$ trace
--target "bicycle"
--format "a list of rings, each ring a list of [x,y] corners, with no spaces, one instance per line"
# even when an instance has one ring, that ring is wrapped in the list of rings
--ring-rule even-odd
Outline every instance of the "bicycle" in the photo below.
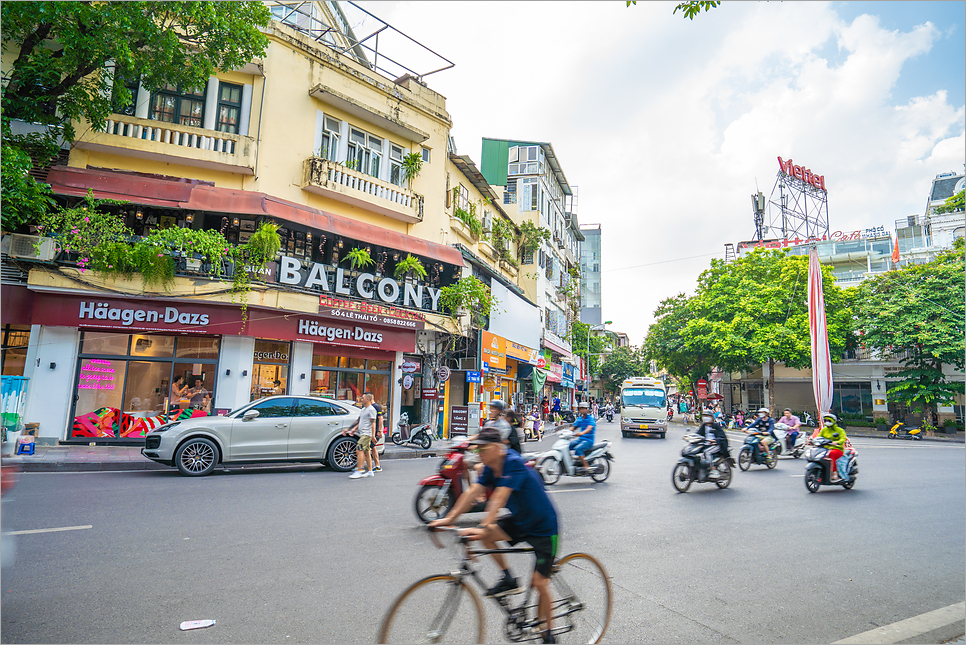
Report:
[[[485,593],[487,588],[473,564],[479,556],[497,553],[507,554],[532,553],[533,547],[515,547],[495,549],[470,549],[468,539],[457,534],[457,541],[462,548],[458,571],[424,578],[411,585],[398,596],[386,614],[379,632],[378,643],[433,643],[448,642],[470,642],[481,643],[485,642],[486,616],[479,594],[467,581],[472,578]],[[550,582],[555,600],[551,603],[552,631],[559,642],[599,643],[606,631],[610,619],[612,596],[610,580],[604,568],[593,556],[583,553],[573,553],[556,560]],[[511,642],[527,642],[540,641],[543,635],[542,623],[537,616],[537,602],[532,588],[528,587],[521,605],[513,606],[507,596],[493,599],[505,614],[504,633]],[[426,528],[434,544],[439,548],[444,548],[435,535],[438,530],[459,531],[453,527]]]

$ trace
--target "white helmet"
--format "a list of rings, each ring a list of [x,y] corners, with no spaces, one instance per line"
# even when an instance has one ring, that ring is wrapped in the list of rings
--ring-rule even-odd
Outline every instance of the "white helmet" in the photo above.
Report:
[[[826,427],[830,427],[837,423],[837,416],[830,412],[822,415],[823,423]]]

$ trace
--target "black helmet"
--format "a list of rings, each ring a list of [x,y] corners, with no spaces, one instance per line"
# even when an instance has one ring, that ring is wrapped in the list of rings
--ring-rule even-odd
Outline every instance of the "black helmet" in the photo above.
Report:
[[[495,399],[488,402],[488,407],[493,408],[500,409],[498,410],[504,411],[506,408],[505,402],[500,399]]]

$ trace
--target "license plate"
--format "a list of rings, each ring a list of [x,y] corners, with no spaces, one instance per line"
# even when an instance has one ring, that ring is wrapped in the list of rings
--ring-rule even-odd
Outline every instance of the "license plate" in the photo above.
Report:
[[[644,424],[642,424],[638,427],[643,430],[644,430],[648,429],[648,425]]]

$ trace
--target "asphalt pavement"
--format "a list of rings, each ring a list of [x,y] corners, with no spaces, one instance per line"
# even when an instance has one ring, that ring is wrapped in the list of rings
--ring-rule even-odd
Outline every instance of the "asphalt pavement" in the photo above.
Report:
[[[454,569],[453,550],[436,551],[421,530],[412,509],[417,481],[435,470],[439,459],[388,460],[377,477],[355,480],[319,466],[231,469],[203,478],[183,478],[174,470],[67,473],[24,473],[3,507],[4,531],[46,531],[18,535],[17,563],[2,573],[1,642],[267,642],[374,642],[380,620],[395,596],[417,578]],[[966,476],[963,445],[855,439],[862,471],[853,491],[829,487],[810,495],[803,486],[804,459],[782,458],[776,470],[753,466],[749,472],[737,472],[729,490],[699,483],[684,495],[673,490],[670,477],[686,428],[673,423],[666,439],[622,439],[617,423],[600,422],[598,437],[612,440],[616,460],[608,482],[566,477],[549,490],[561,517],[561,552],[584,551],[597,555],[613,578],[615,604],[606,642],[724,642],[829,643],[962,602],[966,585]],[[216,626],[186,633],[177,630],[181,620],[216,619]],[[489,605],[488,642],[504,639],[494,606]],[[513,569],[527,572],[529,556],[520,556]],[[534,451],[553,442],[552,437],[524,448]]]

